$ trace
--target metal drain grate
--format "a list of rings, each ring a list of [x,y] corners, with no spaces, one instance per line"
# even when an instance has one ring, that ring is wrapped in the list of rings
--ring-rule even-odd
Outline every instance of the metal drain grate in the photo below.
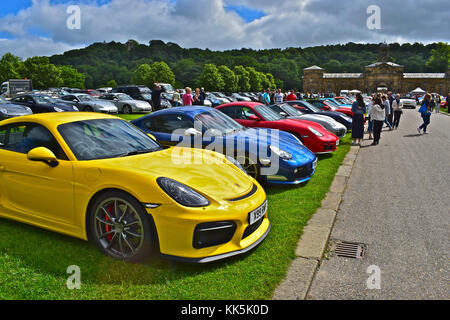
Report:
[[[362,259],[365,253],[367,248],[365,244],[351,242],[343,241],[338,241],[335,245],[334,251],[338,257],[343,257],[361,259]]]

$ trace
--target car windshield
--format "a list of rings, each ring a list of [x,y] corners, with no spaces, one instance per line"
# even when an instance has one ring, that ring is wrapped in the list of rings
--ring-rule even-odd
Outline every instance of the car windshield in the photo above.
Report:
[[[57,103],[57,101],[49,96],[44,95],[34,96],[36,103],[41,104]]]
[[[125,94],[120,94],[115,96],[118,98],[119,101],[133,100],[132,99],[129,95]]]
[[[160,86],[165,89],[165,91],[169,92],[173,92],[174,90],[171,84],[165,84]]]
[[[254,108],[266,121],[274,121],[283,119],[283,117],[268,107],[264,105],[259,105]]]
[[[213,94],[217,96],[217,97],[226,98],[226,96],[222,93],[217,93],[219,92]]]
[[[303,106],[310,110],[314,113],[322,112],[321,111],[321,110],[312,104],[306,101],[302,101],[301,103],[293,103],[294,105]]]
[[[147,87],[139,87],[139,91],[140,93],[151,94],[151,90]]]
[[[203,112],[195,116],[195,121],[200,121],[205,130],[208,130],[211,135],[224,135],[243,130],[244,127],[234,120],[228,116],[221,112],[216,110],[211,110],[209,111]]]
[[[141,94],[141,97],[148,100],[151,100],[152,98],[150,94],[148,94],[144,93],[146,94]]]
[[[95,120],[88,120],[68,123],[60,125],[58,130],[78,160],[90,160],[116,158],[145,153],[153,152],[162,149],[158,144],[144,133],[126,121],[118,119],[97,119]]]
[[[87,95],[78,95],[79,100],[82,101],[92,101],[95,99],[91,96],[86,94]]]
[[[288,104],[282,104],[280,107],[282,108],[284,112],[285,112],[290,116],[301,116],[302,114],[301,112]]]
[[[339,107],[336,104],[330,100],[322,100],[322,102],[326,104],[328,106],[333,110],[334,110]]]

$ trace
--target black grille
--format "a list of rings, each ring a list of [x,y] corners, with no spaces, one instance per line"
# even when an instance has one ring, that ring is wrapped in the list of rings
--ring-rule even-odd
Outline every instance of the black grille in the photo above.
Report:
[[[193,244],[193,248],[197,249],[214,246],[226,243],[231,241],[236,229],[236,224],[231,221],[226,221],[222,222],[212,222],[204,223],[197,225],[194,231]]]
[[[265,217],[264,215],[263,217],[252,225],[249,225],[245,230],[243,234],[242,239],[244,239],[246,238],[256,231],[261,225]]]
[[[309,164],[298,168],[296,173],[294,173],[294,177],[297,179],[307,178],[308,177],[312,174],[314,170],[312,166],[312,163]]]

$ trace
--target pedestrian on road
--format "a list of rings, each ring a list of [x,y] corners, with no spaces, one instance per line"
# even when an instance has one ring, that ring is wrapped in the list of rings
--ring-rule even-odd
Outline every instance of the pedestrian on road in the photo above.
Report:
[[[393,126],[396,129],[398,129],[399,124],[401,116],[403,112],[402,110],[402,106],[403,106],[400,100],[400,95],[396,93],[396,97],[392,105],[394,115]]]
[[[192,93],[191,95],[192,89],[190,87],[186,87],[185,89],[186,93],[182,96],[183,105],[186,106],[192,106],[193,100]]]
[[[384,122],[386,117],[385,114],[384,106],[381,99],[377,96],[374,101],[374,105],[372,106],[370,116],[372,120],[373,118],[373,130],[374,140],[372,144],[370,145],[378,145],[381,137],[381,133],[383,125]]]
[[[353,145],[360,145],[361,140],[363,139],[364,131],[364,115],[366,112],[366,108],[362,95],[358,93],[356,97],[356,101],[353,104],[351,109],[353,113],[352,126],[352,133]]]
[[[388,94],[388,100],[390,105],[390,109],[388,117],[389,124],[392,124],[393,123],[393,119],[392,106],[394,99],[394,95],[393,97],[392,92],[389,91]]]
[[[435,99],[436,103],[436,113],[439,114],[440,110],[441,103],[441,99],[440,94],[437,94]]]
[[[423,102],[423,103],[420,109],[419,107],[419,111],[423,120],[423,124],[418,128],[417,129],[419,134],[421,134],[422,129],[424,134],[427,134],[427,128],[430,123],[431,113],[431,96],[428,92],[424,97]]]
[[[367,107],[368,121],[368,127],[367,132],[369,135],[369,140],[373,140],[373,135],[372,137],[373,129],[373,121],[370,115],[371,111],[371,109],[373,106],[373,97],[370,97],[369,102]]]
[[[450,94],[449,92],[446,98],[447,112],[450,113]]]
[[[274,99],[276,104],[280,104],[283,103],[283,99],[284,97],[283,93],[282,93],[280,88],[279,87],[277,91],[274,95]]]
[[[392,119],[391,113],[392,115],[391,104],[390,102],[384,94],[382,97],[382,102],[384,106],[385,114],[385,119],[384,123],[389,127],[389,130],[392,130],[392,124],[391,126],[392,120],[388,120],[391,119]]]

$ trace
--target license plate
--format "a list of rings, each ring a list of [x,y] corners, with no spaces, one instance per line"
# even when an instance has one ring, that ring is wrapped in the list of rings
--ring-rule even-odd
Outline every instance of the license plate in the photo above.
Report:
[[[266,200],[261,206],[249,213],[249,224],[252,225],[258,221],[266,214],[268,205],[267,200]]]

